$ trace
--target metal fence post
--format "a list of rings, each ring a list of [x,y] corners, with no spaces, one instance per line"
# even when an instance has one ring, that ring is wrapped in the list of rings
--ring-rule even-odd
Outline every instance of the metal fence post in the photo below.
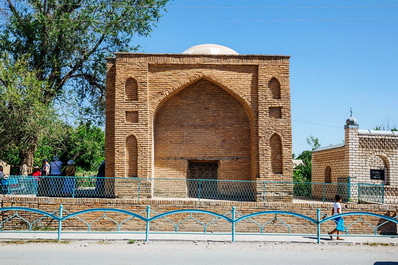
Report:
[[[141,185],[141,180],[139,177],[138,181],[138,185],[137,189],[138,187],[137,193],[138,191],[138,197],[137,195],[138,199],[140,199]]]
[[[317,217],[317,243],[320,244],[320,208],[317,208],[316,219]]]
[[[147,208],[147,214],[146,219],[147,217],[146,224],[146,236],[145,241],[148,242],[149,240],[149,234],[150,224],[149,220],[150,218],[150,214],[151,210],[150,209],[150,205],[148,205]]]
[[[203,186],[202,180],[199,180],[198,183],[198,200],[200,201],[202,193],[202,184]]]
[[[348,192],[347,190],[348,195],[347,197],[347,201],[350,201],[351,199],[351,179],[349,176],[347,179]]]
[[[71,197],[74,198],[75,198],[75,193],[78,181],[78,178],[75,176],[73,176],[73,179],[74,183],[73,181],[72,192]]]
[[[381,184],[382,190],[382,198],[381,203],[384,204],[384,194],[385,190],[384,183]]]
[[[266,201],[266,183],[267,182],[263,181],[263,192],[262,193],[263,197],[263,201]]]
[[[236,208],[234,207],[232,207],[232,242],[235,242],[235,222],[236,212]]]
[[[59,212],[58,230],[58,241],[62,240],[61,239],[62,224],[63,212],[63,205],[60,205]]]

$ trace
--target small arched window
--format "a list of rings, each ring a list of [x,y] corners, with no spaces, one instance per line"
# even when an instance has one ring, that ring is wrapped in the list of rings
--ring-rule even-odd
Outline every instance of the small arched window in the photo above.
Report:
[[[133,78],[129,78],[126,80],[125,87],[125,99],[128,100],[138,100],[138,88],[137,81]]]
[[[274,77],[269,81],[268,86],[271,92],[273,100],[274,99],[280,99],[281,97],[281,91],[280,82]]]

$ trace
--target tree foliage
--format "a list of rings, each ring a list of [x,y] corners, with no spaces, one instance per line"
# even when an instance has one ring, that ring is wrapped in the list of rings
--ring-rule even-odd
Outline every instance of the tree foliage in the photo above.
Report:
[[[34,157],[34,165],[40,166],[42,159],[52,160],[53,155],[58,155],[61,161],[65,163],[69,160],[74,160],[76,166],[79,172],[96,171],[101,163],[104,159],[104,153],[105,133],[101,128],[91,124],[92,123],[82,123],[76,127],[68,125],[61,121],[54,121],[49,129],[40,135]],[[8,145],[7,149],[0,149],[1,158],[12,165],[18,165],[20,160],[19,155],[20,149],[15,145]],[[16,174],[19,172],[13,172]]]
[[[54,154],[58,155],[61,161],[65,163],[69,160],[73,160],[80,171],[96,171],[101,162],[104,160],[105,133],[101,128],[94,125],[89,122],[87,123],[81,123],[79,126],[75,127],[60,122],[57,126],[50,130],[48,134],[41,138],[39,144],[35,157],[36,157],[35,163],[40,164],[40,160],[45,158],[50,160]]]
[[[1,152],[18,147],[18,158],[28,166],[32,166],[33,160],[33,154],[36,149],[38,140],[40,136],[52,123],[51,117],[53,112],[52,104],[46,104],[41,101],[41,97],[48,89],[46,81],[37,80],[37,76],[35,71],[29,71],[26,62],[23,57],[15,62],[5,54],[1,54],[4,55],[0,59],[0,97],[2,100],[0,106],[0,140]]]
[[[62,134],[68,131],[55,131],[66,124],[58,124],[58,113],[53,111],[55,105],[59,111],[68,108],[82,120],[97,122],[103,122],[103,107],[106,69],[105,58],[117,52],[138,50],[139,46],[133,44],[133,37],[138,36],[147,36],[161,16],[169,0],[5,0],[3,12],[4,17],[0,25],[0,49],[7,60],[1,62],[2,80],[1,95],[6,101],[1,108],[0,134],[3,150],[8,150],[12,153],[18,149],[20,164],[28,162],[28,166],[32,166],[34,154],[39,141],[43,144],[54,135]],[[49,146],[40,146],[41,157],[52,148],[56,151],[65,148],[60,141],[64,137],[59,137]],[[86,154],[80,153],[79,157],[85,156],[91,162],[88,149]],[[42,129],[49,129],[46,133],[47,137],[42,137]],[[58,147],[54,147],[54,143],[60,143]],[[71,142],[79,139],[71,138]],[[47,125],[50,118],[51,126]]]
[[[306,139],[307,143],[311,146],[311,151],[307,150],[304,151],[297,156],[297,160],[298,159],[302,160],[303,163],[295,167],[294,171],[293,172],[293,181],[296,182],[311,182],[312,162],[312,151],[313,151],[321,146],[318,139],[313,136],[311,136]]]
[[[168,0],[6,0],[7,21],[1,26],[0,37],[0,50],[5,51],[17,60],[28,55],[30,68],[36,70],[38,80],[47,82],[48,86],[42,95],[41,101],[47,104],[73,89],[78,93],[80,111],[87,111],[87,103],[97,110],[101,109],[104,96],[105,57],[110,56],[115,52],[136,50],[139,46],[131,44],[135,35],[146,36],[150,33],[154,24],[160,17]],[[102,118],[102,112],[90,112],[97,114]]]

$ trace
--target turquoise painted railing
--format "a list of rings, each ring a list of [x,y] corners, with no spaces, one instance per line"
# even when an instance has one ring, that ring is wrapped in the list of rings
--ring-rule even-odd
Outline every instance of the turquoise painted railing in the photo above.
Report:
[[[179,232],[179,227],[187,221],[192,220],[203,227],[203,234],[209,233],[207,230],[209,226],[220,220],[224,220],[231,224],[231,230],[227,233],[217,233],[211,232],[211,235],[231,235],[231,241],[235,242],[237,235],[276,235],[313,236],[317,238],[317,243],[320,243],[321,237],[326,235],[321,234],[321,226],[337,217],[358,216],[358,220],[346,225],[346,231],[345,236],[367,236],[365,237],[374,236],[379,237],[384,236],[377,233],[378,229],[390,222],[398,225],[398,219],[374,213],[366,212],[350,212],[328,217],[317,209],[315,219],[308,216],[293,212],[283,211],[262,211],[243,215],[237,211],[234,206],[230,212],[223,215],[218,213],[204,210],[194,209],[184,209],[171,211],[159,214],[153,211],[149,205],[142,213],[136,213],[125,210],[113,208],[94,208],[72,213],[64,209],[62,204],[59,209],[51,213],[37,209],[21,207],[8,207],[0,208],[0,216],[2,220],[0,223],[0,234],[5,232],[9,233],[12,232],[16,233],[25,232],[39,233],[44,231],[35,231],[32,227],[45,218],[50,218],[58,223],[56,230],[50,233],[57,233],[57,239],[61,241],[62,233],[68,233],[62,229],[63,222],[72,218],[76,218],[87,226],[87,232],[83,233],[90,233],[93,225],[100,220],[106,219],[114,223],[117,228],[115,233],[122,233],[122,225],[135,218],[145,223],[145,231],[138,232],[145,235],[145,240],[149,241],[150,234],[170,233],[171,234],[183,234],[188,232]],[[279,215],[286,216],[291,216],[308,221],[316,226],[316,232],[313,234],[295,234],[291,233],[291,226],[280,218]],[[350,227],[359,222],[363,222],[373,229],[373,234],[369,235],[353,235],[349,234]],[[258,227],[259,233],[236,233],[236,224],[245,220],[247,220]],[[150,224],[161,219],[174,226],[174,231],[162,232],[150,230]],[[264,233],[264,227],[275,222],[278,221],[287,228],[287,233]],[[4,227],[7,222],[11,222],[14,218],[18,219],[27,225],[27,230],[4,230]],[[79,217],[82,215],[95,212],[103,212],[102,216],[90,222]],[[110,217],[107,213],[120,213],[128,216],[128,218],[122,221],[117,221]],[[196,218],[193,214],[211,215],[214,219],[207,223],[205,223]],[[43,216],[34,220],[28,221],[21,212],[29,212],[38,214]],[[190,216],[176,223],[167,217],[184,213]],[[262,215],[273,215],[273,218],[262,224],[252,218]],[[368,216],[379,218],[379,223],[377,226],[371,224],[362,218]],[[127,231],[123,233],[138,233],[137,232]],[[72,233],[82,233],[81,231],[75,231]]]
[[[9,179],[0,181],[0,194],[50,197],[66,197],[79,198],[83,197],[98,198],[113,198],[113,185],[126,186],[129,190],[129,196],[137,199],[150,197],[155,198],[186,198],[192,200],[204,200],[253,201],[273,201],[286,198],[293,198],[299,200],[309,200],[327,202],[334,202],[334,196],[339,193],[345,201],[360,203],[370,203],[385,204],[385,188],[383,184],[351,183],[350,178],[340,179],[338,183],[294,182],[264,181],[221,180],[205,179],[166,179],[154,178],[150,179],[142,178],[112,178],[52,176],[37,178],[29,176],[9,176]],[[389,192],[389,198],[397,198],[398,194]],[[168,187],[173,187],[172,191]]]

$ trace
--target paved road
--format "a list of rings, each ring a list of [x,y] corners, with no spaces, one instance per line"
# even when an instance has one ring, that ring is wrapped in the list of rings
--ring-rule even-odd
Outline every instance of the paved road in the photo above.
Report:
[[[398,246],[386,246],[378,245],[374,246],[329,242],[320,245],[311,243],[257,242],[240,242],[236,243],[196,241],[159,241],[147,243],[137,242],[130,244],[125,241],[72,241],[68,244],[34,243],[19,245],[7,243],[0,243],[0,263],[9,265],[16,264],[24,265],[47,264],[72,264],[76,265],[83,264],[93,264],[97,265],[108,264],[160,264],[164,265],[209,264],[225,265],[244,264],[319,264],[323,265],[332,264],[344,265],[369,264],[385,265],[390,264],[398,265]]]

